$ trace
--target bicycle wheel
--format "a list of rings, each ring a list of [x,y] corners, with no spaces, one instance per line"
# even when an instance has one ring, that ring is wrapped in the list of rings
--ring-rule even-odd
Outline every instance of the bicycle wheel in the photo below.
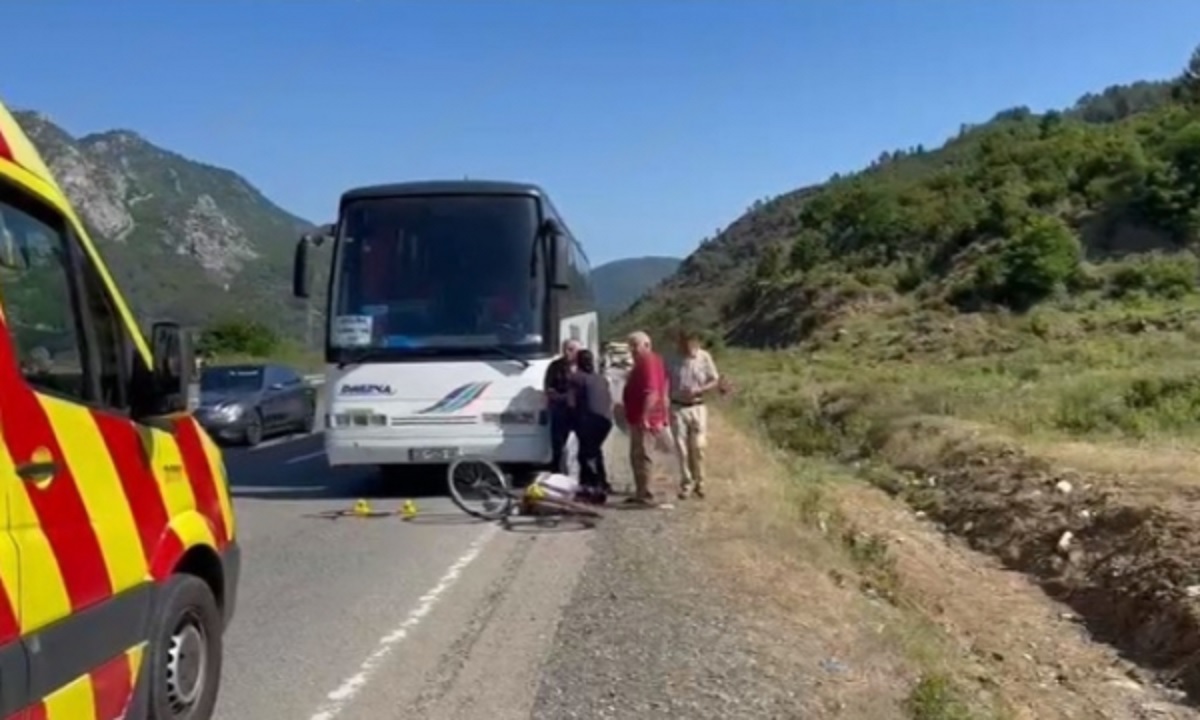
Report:
[[[470,515],[484,519],[492,520],[502,518],[511,511],[514,501],[509,478],[496,464],[486,459],[465,457],[454,460],[449,467],[447,477],[450,496],[456,506]]]

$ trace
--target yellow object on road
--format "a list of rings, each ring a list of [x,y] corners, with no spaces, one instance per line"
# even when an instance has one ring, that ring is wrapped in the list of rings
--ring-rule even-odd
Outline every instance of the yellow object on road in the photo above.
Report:
[[[360,516],[367,516],[372,514],[372,510],[368,501],[364,499],[360,499],[356,501],[353,510],[354,514]]]
[[[414,518],[417,514],[418,511],[415,502],[411,499],[407,499],[403,504],[401,510],[401,515],[403,519],[408,520]]]

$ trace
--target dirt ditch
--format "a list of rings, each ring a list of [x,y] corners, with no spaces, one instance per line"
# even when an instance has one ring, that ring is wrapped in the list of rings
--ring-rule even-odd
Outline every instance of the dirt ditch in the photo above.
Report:
[[[875,455],[896,472],[874,477],[876,482],[949,531],[966,539],[973,548],[992,554],[1009,567],[1034,577],[1049,594],[1074,609],[1096,639],[1112,644],[1133,661],[1153,671],[1160,682],[1183,691],[1193,704],[1200,701],[1200,524],[1200,493],[1184,487],[1155,487],[1135,476],[1070,468],[1030,453],[1015,443],[948,419],[928,418],[896,422],[877,444]]]

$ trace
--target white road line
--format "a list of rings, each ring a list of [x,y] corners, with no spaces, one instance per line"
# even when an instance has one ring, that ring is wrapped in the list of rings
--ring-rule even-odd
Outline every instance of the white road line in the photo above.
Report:
[[[291,458],[285,461],[285,464],[292,464],[309,461],[324,456],[325,454],[325,449],[313,452]]]
[[[435,586],[419,599],[418,604],[397,627],[378,641],[376,648],[360,665],[357,673],[348,678],[337,688],[328,694],[325,703],[308,720],[331,720],[339,715],[366,685],[390,654],[431,611],[443,594],[456,583],[465,568],[475,560],[485,546],[497,532],[497,526],[493,525],[487,529],[471,544],[466,553],[453,564]]]

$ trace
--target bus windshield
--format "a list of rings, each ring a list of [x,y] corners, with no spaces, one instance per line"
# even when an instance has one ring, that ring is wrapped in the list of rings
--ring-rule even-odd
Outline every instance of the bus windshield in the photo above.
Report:
[[[490,350],[526,354],[543,350],[546,329],[543,315],[545,262],[540,256],[534,261],[539,215],[536,197],[521,195],[439,195],[370,198],[354,201],[344,208],[338,240],[330,318],[329,344],[335,356],[345,350],[373,348],[372,356],[399,356],[432,352],[442,355]]]

